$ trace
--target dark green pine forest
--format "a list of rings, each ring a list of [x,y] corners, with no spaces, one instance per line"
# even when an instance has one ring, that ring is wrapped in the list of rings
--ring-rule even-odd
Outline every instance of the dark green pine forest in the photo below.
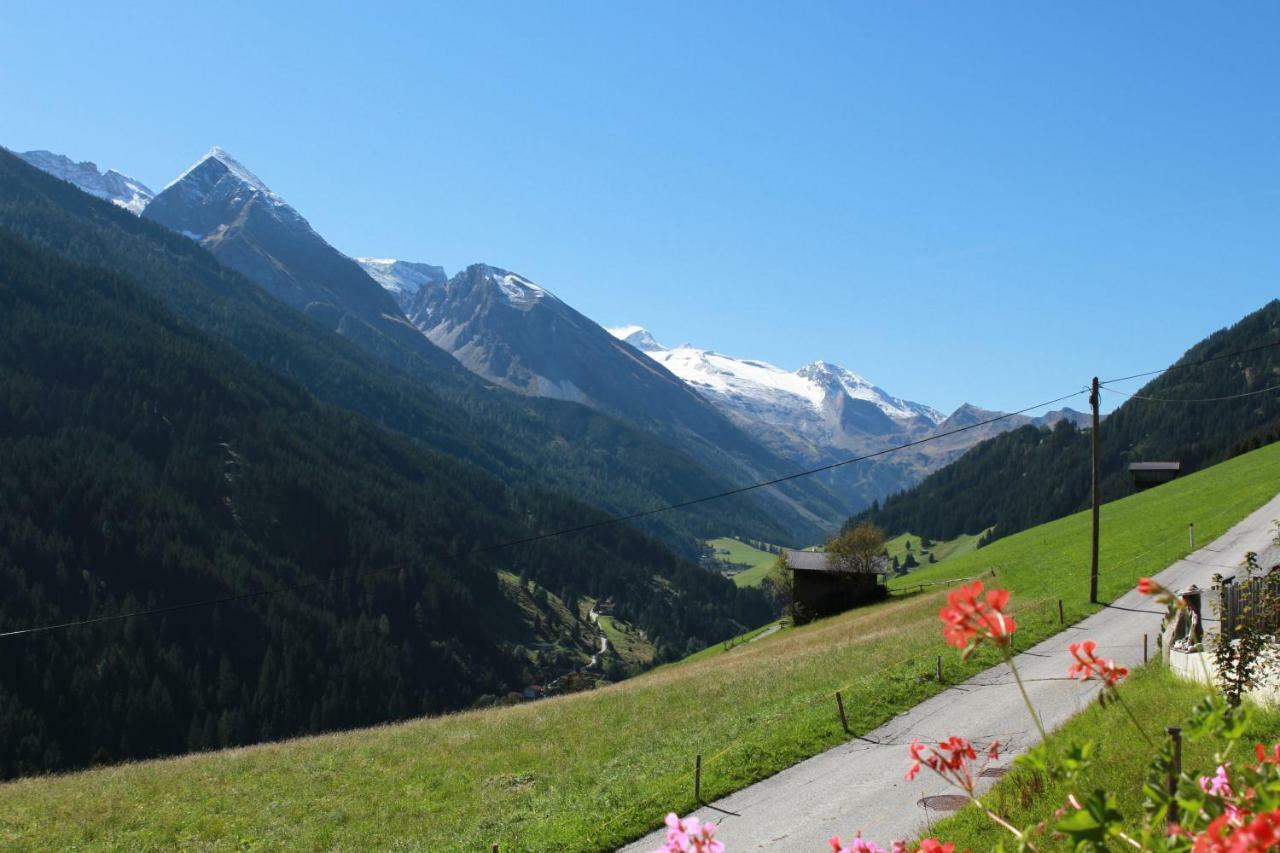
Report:
[[[617,525],[504,550],[480,550],[507,541],[602,519],[601,511],[543,485],[533,461],[568,460],[553,482],[583,484],[589,471],[600,472],[614,502],[649,500],[684,486],[679,469],[611,475],[614,468],[662,452],[609,421],[573,412],[556,421],[542,411],[526,431],[582,429],[583,446],[524,453],[477,437],[480,416],[418,389],[393,371],[382,381],[359,352],[328,331],[337,355],[327,362],[323,339],[303,316],[275,304],[183,240],[42,176],[22,174],[0,151],[0,285],[0,632],[272,590],[273,594],[46,632],[0,637],[0,771],[5,777],[264,740],[465,707],[482,694],[518,689],[533,676],[514,644],[533,642],[495,573],[506,568],[564,596],[612,596],[619,615],[646,631],[666,658],[723,638],[770,617],[764,597],[702,570],[643,532]],[[675,539],[682,530],[673,524],[658,532]]]
[[[1273,301],[1227,329],[1220,330],[1191,348],[1169,370],[1146,384],[1102,420],[1100,429],[1101,491],[1103,500],[1111,500],[1133,492],[1129,463],[1146,461],[1180,461],[1183,475],[1280,438],[1280,391],[1269,389],[1280,384],[1280,347],[1266,347],[1280,341],[1280,301]],[[1088,507],[1091,495],[1091,432],[1062,421],[1053,429],[1027,426],[982,442],[914,487],[893,496],[850,521],[872,520],[893,535],[908,531],[932,538],[948,539],[994,527],[991,538],[1008,535]],[[1120,390],[1129,390],[1133,383],[1115,383]],[[1117,392],[1102,388],[1103,397]],[[1253,349],[1228,359],[1220,357]]]

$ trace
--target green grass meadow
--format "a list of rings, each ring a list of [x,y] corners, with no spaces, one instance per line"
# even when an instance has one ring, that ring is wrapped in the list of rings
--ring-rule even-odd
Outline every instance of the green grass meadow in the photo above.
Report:
[[[942,642],[936,614],[947,587],[941,586],[745,643],[728,653],[699,656],[599,690],[510,707],[429,718],[376,728],[0,785],[0,846],[17,848],[222,849],[287,847],[416,850],[556,850],[610,849],[657,827],[666,811],[693,808],[693,754],[704,754],[703,795],[722,796],[847,739],[837,720],[832,690],[845,689],[852,730],[864,733],[918,702],[996,661],[986,649],[964,664]],[[1187,523],[1195,520],[1200,541],[1207,542],[1272,497],[1280,483],[1280,445],[1274,445],[1103,508],[1101,591],[1107,601],[1188,552]],[[990,572],[1014,593],[1011,608],[1019,623],[1017,646],[1023,649],[1058,630],[1057,599],[1063,598],[1069,623],[1097,609],[1088,604],[1089,515],[1080,513],[913,572],[896,587]],[[932,675],[935,654],[945,660],[942,684]]]
[[[778,555],[761,550],[729,537],[707,540],[707,545],[715,549],[717,558],[731,563],[747,565],[749,567],[734,574],[731,578],[736,586],[743,587],[759,586],[770,571],[778,558]]]
[[[927,553],[922,553],[920,535],[906,533],[886,540],[885,546],[890,558],[897,556],[903,562],[908,554],[907,543],[911,544],[911,551],[921,566],[928,565],[929,554],[933,555],[938,563],[949,558],[963,555],[976,550],[981,534],[963,535],[951,540],[933,542]]]
[[[752,587],[759,586],[772,569],[779,556],[728,537],[707,540],[707,545],[715,549],[719,558],[735,564],[746,564],[748,568],[733,574],[731,578],[738,587]],[[934,542],[928,551],[938,562],[975,551],[981,534],[959,536],[952,540]],[[916,558],[922,566],[928,564],[928,554],[921,551],[921,537],[908,533],[886,540],[885,546],[890,558],[897,556],[903,562],[908,552],[906,545],[910,543]]]

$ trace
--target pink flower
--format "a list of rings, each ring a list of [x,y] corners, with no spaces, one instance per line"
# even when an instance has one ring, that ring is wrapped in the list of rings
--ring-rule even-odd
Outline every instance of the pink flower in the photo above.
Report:
[[[716,824],[711,822],[701,823],[696,817],[680,818],[673,812],[667,815],[665,821],[668,828],[666,844],[654,853],[724,853],[724,844],[715,839]]]
[[[1233,793],[1226,770],[1228,763],[1219,766],[1214,777],[1203,776],[1199,778],[1201,790],[1213,796],[1224,797],[1232,797]]]
[[[835,853],[887,853],[883,849],[870,842],[863,840],[859,831],[848,846],[845,846],[838,836],[833,836],[828,842]]]

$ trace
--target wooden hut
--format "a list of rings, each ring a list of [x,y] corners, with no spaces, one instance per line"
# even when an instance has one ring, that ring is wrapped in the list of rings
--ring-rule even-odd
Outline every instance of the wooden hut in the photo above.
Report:
[[[1167,462],[1137,462],[1129,464],[1129,469],[1136,490],[1141,491],[1173,480],[1180,472],[1180,462],[1169,461]]]
[[[796,604],[795,613],[798,622],[842,612],[856,606],[884,598],[888,589],[883,584],[888,571],[885,561],[878,559],[870,570],[853,571],[833,565],[825,553],[819,552],[788,550],[784,552],[787,568],[793,573],[793,597]]]

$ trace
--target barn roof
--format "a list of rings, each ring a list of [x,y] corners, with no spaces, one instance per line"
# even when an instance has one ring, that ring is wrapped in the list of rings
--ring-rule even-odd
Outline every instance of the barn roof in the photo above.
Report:
[[[1169,462],[1136,462],[1129,465],[1129,471],[1179,471],[1181,466],[1181,462],[1171,461]]]
[[[827,554],[820,552],[792,550],[784,550],[787,567],[793,570],[810,571],[829,571],[834,572],[842,570],[831,567],[828,563]],[[885,574],[886,568],[883,564],[883,560],[878,560],[876,570],[867,574]]]

